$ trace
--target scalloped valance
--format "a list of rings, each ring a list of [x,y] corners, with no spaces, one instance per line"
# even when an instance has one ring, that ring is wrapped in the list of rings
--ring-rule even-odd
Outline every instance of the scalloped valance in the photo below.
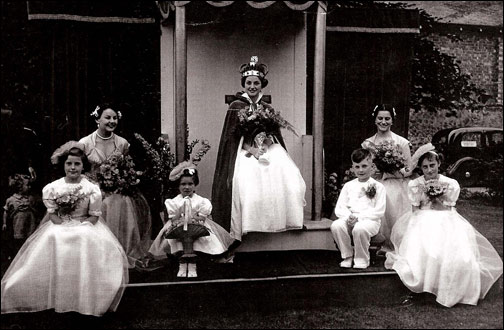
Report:
[[[293,10],[303,11],[308,9],[314,4],[319,4],[321,8],[325,11],[327,11],[327,1],[245,1],[248,5],[254,8],[259,9],[264,9],[278,2],[282,2],[289,8]],[[169,15],[170,11],[174,11],[175,7],[181,7],[187,5],[193,1],[156,1],[157,4],[163,18],[163,19],[167,19]],[[237,1],[205,1],[206,3],[215,7],[225,7],[231,5]]]

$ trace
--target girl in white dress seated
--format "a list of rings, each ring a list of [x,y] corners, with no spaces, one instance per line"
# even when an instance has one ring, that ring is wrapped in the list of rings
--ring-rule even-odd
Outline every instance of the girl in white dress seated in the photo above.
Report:
[[[162,258],[166,258],[168,254],[180,254],[184,250],[183,243],[177,239],[166,239],[165,234],[180,221],[182,221],[185,214],[191,214],[191,221],[196,221],[204,225],[209,230],[209,235],[197,238],[193,243],[193,250],[212,255],[220,255],[227,251],[229,247],[234,240],[227,231],[209,218],[212,210],[212,204],[208,199],[200,196],[195,193],[195,189],[199,182],[198,172],[194,167],[191,162],[184,162],[171,171],[170,176],[170,181],[177,181],[180,193],[175,198],[166,200],[165,205],[167,209],[169,219],[159,233],[148,252],[156,259]],[[196,264],[193,259],[186,260],[181,258],[177,277],[197,277]]]
[[[53,153],[52,161],[64,167],[65,176],[43,187],[43,199],[47,209],[49,221],[44,223],[30,236],[14,259],[1,281],[1,313],[24,312],[35,312],[50,309],[60,312],[74,311],[82,314],[100,316],[107,312],[116,310],[128,280],[128,263],[126,255],[120,243],[100,218],[102,198],[99,187],[82,175],[83,169],[89,165],[81,144],[71,140]]]
[[[423,153],[419,158],[419,165],[424,175],[408,183],[408,196],[413,206],[413,212],[406,214],[397,221],[390,237],[396,251],[387,253],[385,267],[396,271],[405,285],[414,293],[427,292],[434,294],[437,302],[446,307],[450,307],[458,303],[476,305],[479,299],[483,299],[491,287],[501,275],[503,270],[503,263],[493,246],[464,218],[454,209],[460,192],[460,187],[457,181],[438,173],[440,162],[437,155],[430,144],[418,149]]]

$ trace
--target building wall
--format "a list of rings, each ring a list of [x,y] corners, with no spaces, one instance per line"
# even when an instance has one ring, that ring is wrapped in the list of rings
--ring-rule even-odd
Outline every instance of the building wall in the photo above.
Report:
[[[498,33],[494,27],[491,34],[488,27],[477,28],[479,27],[449,26],[451,31],[462,39],[461,41],[451,41],[448,37],[435,34],[428,36],[442,52],[456,57],[463,72],[470,75],[472,81],[479,87],[484,89],[491,98],[483,110],[472,111],[460,109],[456,116],[446,116],[448,112],[442,109],[436,113],[410,111],[409,132],[408,136],[415,151],[418,146],[431,141],[432,134],[443,128],[473,126],[503,127],[502,93],[503,59],[502,30]]]
[[[218,26],[210,28],[205,25],[188,26],[187,56],[188,60],[187,95],[187,104],[189,135],[189,141],[196,139],[208,139],[212,147],[198,166],[201,176],[198,193],[210,198],[213,178],[221,134],[227,107],[224,101],[225,96],[241,91],[239,67],[243,64],[249,62],[252,55],[258,55],[260,63],[265,63],[269,66],[268,85],[262,93],[271,95],[273,106],[281,112],[283,117],[293,124],[302,135],[306,133],[306,30],[303,18],[301,24],[286,26],[281,22],[275,27],[251,34],[245,21],[242,26]],[[161,47],[164,54],[161,59],[162,77],[162,133],[167,134],[173,146],[174,137],[173,40],[173,27],[163,27]],[[287,131],[282,131],[290,155],[303,172],[302,149],[302,137],[297,137]]]
[[[451,41],[448,37],[437,34],[430,35],[428,38],[433,41],[442,52],[456,57],[461,62],[460,66],[463,71],[471,76],[472,80],[477,86],[486,90],[488,94],[497,100],[499,98],[498,103],[502,105],[502,33],[498,34],[489,33],[475,29],[465,29],[461,26],[457,34],[462,40],[460,41]],[[499,73],[499,62],[501,68]]]

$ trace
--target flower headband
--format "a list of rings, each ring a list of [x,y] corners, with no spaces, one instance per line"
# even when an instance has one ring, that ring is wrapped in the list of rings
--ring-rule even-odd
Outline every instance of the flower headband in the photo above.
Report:
[[[92,116],[96,118],[97,120],[100,116],[98,112],[100,110],[100,106],[96,106],[95,110],[90,114]],[[118,119],[121,119],[122,117],[122,113],[119,111],[117,111],[113,110],[117,113]]]
[[[376,105],[373,110],[372,112],[372,116],[374,119],[376,111],[379,105]],[[394,107],[392,107],[392,111],[394,118],[397,117],[396,111]],[[391,111],[387,109],[388,110],[379,110],[382,111]]]
[[[187,170],[190,175],[193,176],[196,172],[195,164],[192,163],[192,161],[184,161],[178,165],[170,172],[169,179],[171,181],[175,181],[179,179],[181,177],[185,170]]]
[[[73,148],[77,148],[83,151],[84,151],[84,144],[81,143],[76,141],[68,141],[54,151],[50,159],[51,159],[51,163],[55,165],[59,163],[59,158]]]
[[[422,156],[427,153],[431,153],[439,157],[439,155],[433,150],[435,150],[435,146],[431,143],[427,143],[427,144],[420,146],[412,156],[411,158],[411,162],[412,168],[414,168],[418,166],[418,162],[421,157]]]

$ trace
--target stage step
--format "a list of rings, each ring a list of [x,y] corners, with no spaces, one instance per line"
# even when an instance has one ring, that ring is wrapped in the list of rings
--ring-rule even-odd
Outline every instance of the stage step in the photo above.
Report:
[[[304,221],[304,228],[300,230],[292,230],[284,232],[274,233],[264,233],[254,232],[248,233],[242,237],[242,244],[238,247],[237,252],[273,251],[302,250],[337,250],[329,228],[332,222],[330,219],[324,218],[319,221],[307,220]]]

